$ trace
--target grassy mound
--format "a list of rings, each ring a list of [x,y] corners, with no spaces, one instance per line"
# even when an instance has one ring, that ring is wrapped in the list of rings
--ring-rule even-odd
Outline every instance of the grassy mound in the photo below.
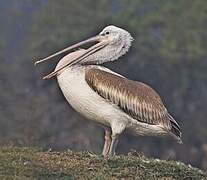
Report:
[[[117,156],[106,161],[103,157],[85,152],[74,152],[70,151],[60,152],[43,152],[39,150],[30,148],[1,147],[0,150],[0,179],[84,179],[135,179],[168,179],[207,179],[207,176],[200,170],[179,162],[158,160],[154,159],[149,159],[135,152],[131,153],[127,156]]]

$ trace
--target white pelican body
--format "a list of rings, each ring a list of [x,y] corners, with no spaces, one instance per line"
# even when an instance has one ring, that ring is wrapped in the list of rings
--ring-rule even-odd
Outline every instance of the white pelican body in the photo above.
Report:
[[[142,123],[131,117],[122,111],[114,105],[110,103],[101,97],[93,90],[89,86],[85,80],[85,70],[88,68],[96,68],[113,73],[112,71],[106,68],[99,66],[76,66],[74,67],[69,67],[67,68],[57,76],[58,83],[65,97],[71,106],[78,112],[84,116],[88,119],[92,120],[106,126],[113,128],[113,131],[117,131],[117,133],[121,133],[124,129],[125,130],[135,135],[159,136],[166,133],[161,126],[150,125],[145,123]]]
[[[88,68],[86,67],[78,66],[76,67],[70,67],[66,69],[59,75],[57,77],[59,85],[65,97],[71,106],[77,111],[89,119],[100,123],[107,126],[109,126],[113,123],[112,117],[116,119],[122,119],[121,123],[127,124],[127,116],[123,113],[121,113],[119,109],[116,108],[111,104],[107,102],[89,87],[85,80],[85,68]]]
[[[46,79],[56,76],[60,87],[65,97],[71,106],[77,111],[89,119],[104,125],[105,127],[105,142],[103,150],[103,154],[106,158],[109,155],[114,155],[119,136],[124,130],[135,135],[143,135],[152,136],[169,135],[173,137],[179,142],[181,142],[181,134],[179,125],[177,123],[168,112],[158,94],[149,86],[143,83],[130,80],[102,66],[98,65],[109,61],[113,61],[117,59],[128,51],[131,45],[132,37],[128,32],[120,28],[113,26],[108,26],[98,35],[69,47],[36,63],[39,63],[59,54],[66,51],[73,49],[90,42],[98,42],[98,43],[87,49],[78,50],[69,54],[60,60],[53,72],[43,78]]]

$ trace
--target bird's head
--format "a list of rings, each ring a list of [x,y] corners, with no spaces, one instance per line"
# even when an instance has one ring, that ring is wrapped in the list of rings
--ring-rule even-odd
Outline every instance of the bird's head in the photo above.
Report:
[[[90,47],[84,51],[84,52],[68,61],[60,68],[56,70],[44,78],[46,79],[50,78],[56,75],[59,71],[68,66],[71,66],[79,64],[83,65],[86,64],[99,64],[110,61],[113,61],[117,59],[128,51],[131,45],[131,43],[133,39],[129,32],[116,26],[111,25],[106,27],[99,33],[99,34],[86,40],[82,41],[54,54],[46,58],[36,62],[35,64],[45,61],[64,52],[66,52],[80,47],[86,44],[91,43],[96,43],[96,44]]]
[[[102,38],[102,40],[107,40],[109,45],[118,46],[123,45],[125,46],[124,49],[126,48],[127,49],[131,46],[131,42],[133,39],[129,32],[121,28],[111,25],[106,27],[99,33],[99,36],[103,37]]]
[[[129,49],[131,45],[131,43],[133,39],[129,32],[116,26],[111,25],[104,28],[97,37],[99,38],[100,43],[102,43],[106,45],[101,49],[92,55],[87,61],[97,64],[104,63],[104,62],[113,61],[117,59],[121,56],[125,54]]]

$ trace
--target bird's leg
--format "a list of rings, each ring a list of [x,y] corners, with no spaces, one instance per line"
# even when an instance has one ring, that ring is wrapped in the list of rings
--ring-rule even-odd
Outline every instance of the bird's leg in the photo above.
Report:
[[[105,130],[105,139],[102,155],[105,157],[109,156],[108,155],[111,143],[111,130],[110,129],[106,127]]]
[[[109,152],[109,156],[111,157],[115,155],[116,145],[117,147],[119,134],[112,134],[112,140]]]
[[[109,156],[111,157],[115,155],[115,152],[118,142],[119,135],[126,129],[126,125],[127,125],[125,121],[124,123],[121,121],[114,121],[111,125],[112,135],[112,137],[111,135],[112,140],[109,152]]]

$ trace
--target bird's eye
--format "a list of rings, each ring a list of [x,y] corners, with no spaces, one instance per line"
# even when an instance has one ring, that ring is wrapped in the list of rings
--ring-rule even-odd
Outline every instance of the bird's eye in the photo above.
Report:
[[[106,36],[107,35],[111,33],[108,31],[105,32]]]

